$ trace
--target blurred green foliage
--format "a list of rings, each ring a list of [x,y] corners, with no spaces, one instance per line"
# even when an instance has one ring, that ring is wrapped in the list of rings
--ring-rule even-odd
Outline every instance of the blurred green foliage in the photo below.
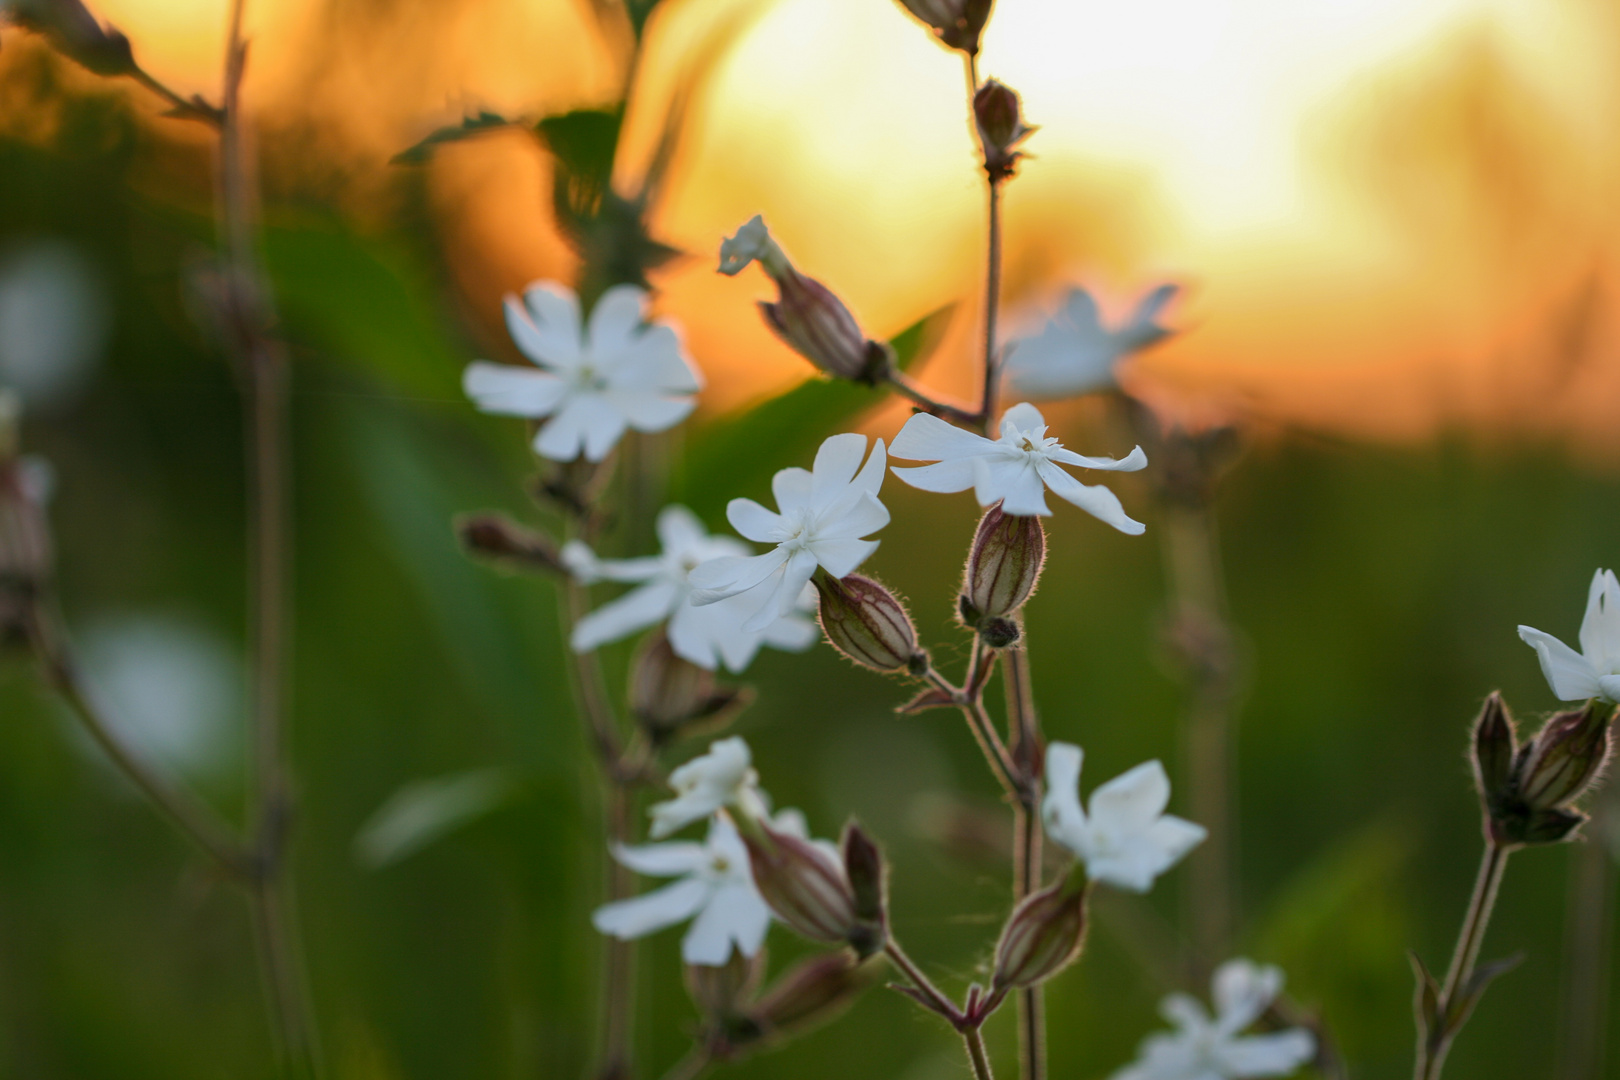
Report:
[[[592,908],[602,867],[592,771],[569,699],[551,587],[500,576],[463,559],[448,526],[454,513],[489,506],[532,515],[521,490],[530,470],[517,423],[477,415],[459,394],[459,369],[475,352],[450,322],[425,220],[405,220],[390,236],[360,235],[317,213],[276,213],[266,248],[295,361],[296,651],[291,712],[299,798],[296,854],[315,999],[336,1080],[580,1076],[592,1050]],[[1467,724],[1486,691],[1500,686],[1523,715],[1554,705],[1515,623],[1572,635],[1592,568],[1616,561],[1620,482],[1578,468],[1552,447],[1498,446],[1459,436],[1404,450],[1299,437],[1255,447],[1225,483],[1221,515],[1232,608],[1251,660],[1237,742],[1243,952],[1286,965],[1293,996],[1328,1017],[1359,1077],[1404,1076],[1413,1042],[1406,947],[1443,967],[1480,846],[1463,753]],[[244,618],[241,429],[232,372],[189,314],[185,275],[207,238],[207,222],[140,199],[124,181],[143,135],[116,107],[70,101],[53,146],[0,142],[0,248],[44,236],[68,238],[92,259],[116,306],[115,335],[95,382],[71,405],[29,418],[28,445],[55,463],[63,597],[74,623],[121,610],[179,612],[240,645]],[[243,905],[80,742],[20,657],[0,672],[0,1076],[86,1080],[254,1078],[273,1074]],[[913,954],[952,989],[982,975],[1008,886],[993,856],[942,845],[926,819],[942,793],[963,792],[995,816],[994,788],[955,715],[894,716],[906,690],[844,664],[822,646],[803,657],[766,653],[747,674],[760,699],[739,724],[777,801],[803,807],[822,836],[854,813],[888,845],[895,922]],[[1125,538],[1065,506],[1052,522],[1048,576],[1029,612],[1029,638],[1047,733],[1086,745],[1086,789],[1149,756],[1176,762],[1180,689],[1156,645],[1165,596],[1145,487],[1124,479],[1122,497],[1151,524],[1148,538]],[[1130,1058],[1167,986],[1152,958],[1174,953],[1180,873],[1149,896],[1101,903],[1085,962],[1051,988],[1052,1057],[1057,1077],[1100,1078]],[[1512,866],[1486,957],[1526,949],[1530,960],[1488,995],[1451,1059],[1456,1077],[1550,1077],[1569,848],[1527,853]],[[787,1080],[834,1076],[936,1080],[965,1075],[955,1038],[900,997],[877,989],[832,1027],[722,1075]],[[976,515],[968,496],[931,497],[891,483],[892,523],[870,568],[905,595],[940,661],[962,660],[950,599]],[[694,430],[676,488],[718,528],[725,497],[762,494],[775,468],[806,463],[821,426],[760,428],[778,406]],[[355,838],[402,789],[435,791],[498,767],[502,792],[455,829],[375,868],[356,854]],[[692,1015],[679,983],[676,932],[644,950],[640,1028],[648,1071],[678,1058]],[[796,395],[848,416],[847,388],[815,382]],[[227,777],[197,783],[233,816],[242,793]],[[1014,1033],[1004,1015],[990,1029],[994,1053],[1010,1064]],[[779,929],[771,939],[777,965],[801,950]],[[1091,452],[1117,452],[1101,430],[1078,440]]]

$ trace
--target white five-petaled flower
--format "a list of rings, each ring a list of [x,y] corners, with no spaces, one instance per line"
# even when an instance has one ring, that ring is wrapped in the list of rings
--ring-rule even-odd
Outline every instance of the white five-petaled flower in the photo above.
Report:
[[[1174,1033],[1156,1033],[1143,1041],[1138,1061],[1115,1073],[1110,1080],[1225,1080],[1288,1076],[1313,1058],[1316,1039],[1302,1027],[1247,1037],[1238,1034],[1260,1017],[1282,989],[1283,975],[1277,967],[1256,965],[1242,958],[1225,962],[1214,974],[1212,990],[1217,1015],[1212,1019],[1199,1001],[1186,994],[1170,994],[1161,1004],[1161,1014],[1178,1028]]]
[[[745,597],[700,607],[690,603],[689,573],[693,568],[715,558],[746,556],[750,549],[732,537],[709,535],[690,509],[673,504],[660,511],[656,526],[663,550],[659,556],[620,560],[600,560],[583,544],[573,541],[562,549],[563,562],[577,579],[587,584],[603,581],[637,583],[641,586],[591,612],[577,623],[570,643],[577,652],[586,652],[667,619],[666,634],[676,655],[710,671],[722,664],[733,672],[743,672],[763,644],[795,652],[811,646],[819,633],[813,621],[797,610],[783,615],[759,631],[744,630],[742,625],[754,611]]]
[[[1125,358],[1167,337],[1171,332],[1156,321],[1180,289],[1176,284],[1162,284],[1142,297],[1128,322],[1113,328],[1104,327],[1095,298],[1084,288],[1073,288],[1062,308],[1036,336],[1013,342],[1005,366],[1005,378],[1019,393],[1035,398],[1059,398],[1076,396],[1117,386],[1116,369]]]
[[[758,786],[758,775],[752,767],[750,749],[742,738],[734,736],[714,741],[704,754],[685,763],[670,774],[668,783],[677,795],[674,799],[652,806],[649,811],[652,818],[650,834],[655,840],[667,837],[690,823],[706,818],[727,807],[737,807],[740,812],[755,818],[765,816],[766,804]]]
[[[1034,405],[1024,402],[1009,408],[1002,418],[999,439],[992,440],[954,426],[925,412],[910,417],[889,449],[893,457],[936,462],[930,465],[892,470],[907,484],[929,492],[956,492],[973,488],[980,505],[988,507],[999,501],[1005,514],[1020,516],[1050,515],[1044,496],[1045,488],[1121,531],[1136,536],[1146,528],[1126,515],[1117,497],[1106,487],[1085,485],[1057,466],[1062,464],[1109,471],[1137,471],[1148,464],[1144,452],[1138,446],[1124,459],[1082,456],[1065,449],[1056,438],[1047,436],[1045,419]]]
[[[1518,627],[1519,637],[1536,650],[1543,671],[1555,695],[1562,700],[1573,701],[1596,697],[1620,703],[1620,583],[1612,571],[1600,570],[1595,573],[1590,587],[1586,611],[1579,633],[1581,653],[1577,653],[1563,642],[1549,634],[1524,625]]]
[[[1049,745],[1046,761],[1047,793],[1043,803],[1043,819],[1048,835],[1082,860],[1089,877],[1132,892],[1147,892],[1156,877],[1170,868],[1208,835],[1203,827],[1163,812],[1170,797],[1170,784],[1162,765],[1156,760],[1138,766],[1098,787],[1092,794],[1088,812],[1081,807],[1078,782],[1084,753],[1078,746],[1055,741]]]
[[[626,900],[609,903],[595,910],[591,921],[600,932],[629,941],[690,919],[692,923],[682,942],[682,959],[689,964],[721,966],[728,962],[733,946],[747,958],[759,953],[772,915],[753,882],[747,850],[731,820],[723,814],[713,815],[705,843],[686,841],[618,848],[612,853],[621,864],[641,874],[681,879],[667,886]],[[793,830],[799,819],[790,810],[779,815],[773,827]]]
[[[728,519],[741,535],[757,542],[776,544],[772,551],[752,557],[727,556],[704,564],[690,573],[694,604],[712,604],[747,592],[758,599],[749,605],[756,612],[742,627],[757,632],[792,609],[818,566],[837,579],[851,574],[879,546],[877,541],[861,539],[888,524],[890,513],[877,498],[886,465],[884,442],[878,438],[863,468],[867,439],[861,434],[839,434],[825,440],[818,451],[812,471],[789,467],[776,473],[771,486],[780,512],[774,513],[749,498],[732,499],[727,508]]]
[[[678,334],[669,322],[644,323],[645,291],[625,284],[610,288],[598,299],[583,333],[576,294],[553,281],[531,284],[521,300],[511,295],[505,299],[506,322],[516,345],[540,370],[480,361],[469,365],[464,374],[464,390],[484,412],[547,420],[534,437],[534,450],[543,457],[566,462],[583,453],[589,461],[602,461],[628,428],[646,432],[663,431],[684,419],[693,410],[702,379],[684,356]]]

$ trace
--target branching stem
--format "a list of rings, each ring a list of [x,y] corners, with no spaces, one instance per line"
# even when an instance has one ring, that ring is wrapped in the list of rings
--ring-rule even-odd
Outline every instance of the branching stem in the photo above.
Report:
[[[975,1080],[993,1080],[993,1075],[980,1028],[974,1026],[963,1033],[969,1058],[973,1069]]]
[[[1459,995],[1468,985],[1473,976],[1482,944],[1494,907],[1510,851],[1491,840],[1487,840],[1475,885],[1448,971],[1439,996],[1440,1023],[1444,1023]],[[1457,1030],[1449,1030],[1431,1046],[1427,1040],[1420,1040],[1417,1063],[1414,1073],[1415,1080],[1439,1080],[1445,1059]]]

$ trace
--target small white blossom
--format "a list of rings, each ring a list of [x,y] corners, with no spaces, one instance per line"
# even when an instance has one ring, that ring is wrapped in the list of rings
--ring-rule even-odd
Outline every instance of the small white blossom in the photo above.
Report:
[[[1089,813],[1081,807],[1078,782],[1084,753],[1078,746],[1055,741],[1049,745],[1046,761],[1047,793],[1043,803],[1043,819],[1048,835],[1083,861],[1089,877],[1132,892],[1147,892],[1156,877],[1170,868],[1207,836],[1205,828],[1163,812],[1170,797],[1170,783],[1161,764],[1155,760],[1138,766],[1098,787],[1090,798]]]
[[[884,442],[878,438],[863,468],[867,439],[861,434],[840,434],[825,439],[817,454],[812,471],[789,467],[776,473],[771,484],[780,513],[773,513],[749,498],[732,499],[727,508],[728,519],[739,533],[753,541],[776,544],[772,551],[752,557],[727,556],[703,564],[690,573],[694,604],[711,604],[750,592],[755,613],[742,627],[757,632],[792,609],[819,565],[837,579],[851,574],[878,547],[878,541],[860,539],[888,524],[890,513],[877,498],[886,465]]]
[[[733,946],[746,957],[756,956],[763,943],[772,913],[753,883],[748,853],[734,825],[723,813],[713,816],[705,843],[677,842],[618,848],[612,853],[621,864],[641,874],[681,879],[660,889],[599,907],[592,916],[593,925],[601,932],[627,941],[691,919],[692,923],[682,942],[682,959],[689,964],[723,966],[729,959]]]
[[[1045,488],[1124,533],[1140,535],[1146,527],[1126,515],[1117,497],[1107,487],[1084,485],[1057,465],[1062,464],[1109,471],[1138,471],[1147,465],[1146,455],[1138,446],[1124,459],[1082,456],[1063,448],[1058,439],[1047,436],[1044,418],[1036,407],[1026,402],[1010,407],[1002,418],[999,439],[991,440],[952,425],[932,415],[920,413],[910,418],[896,437],[890,451],[894,457],[936,462],[916,468],[894,468],[894,473],[911,486],[931,492],[957,492],[973,488],[980,505],[988,507],[1000,501],[1004,513],[1017,516],[1050,515],[1044,496]]]
[[[733,736],[713,742],[706,753],[685,763],[670,774],[669,784],[676,794],[675,799],[654,805],[649,811],[653,819],[649,834],[655,839],[662,839],[691,823],[708,817],[729,806],[734,806],[750,816],[759,817],[765,813],[765,803],[758,787],[758,777],[751,765],[751,752],[743,738]]]
[[[1069,397],[1117,387],[1116,368],[1126,357],[1165,338],[1171,332],[1156,321],[1180,289],[1176,284],[1163,284],[1142,297],[1129,321],[1112,329],[1103,325],[1095,298],[1084,288],[1072,289],[1065,304],[1038,335],[1012,343],[1004,372],[1011,386],[1022,395],[1044,399]]]
[[[1579,633],[1580,654],[1551,635],[1524,625],[1518,627],[1519,637],[1536,650],[1543,671],[1555,695],[1562,700],[1572,701],[1600,697],[1611,702],[1620,701],[1620,583],[1612,571],[1600,570],[1595,573],[1590,587],[1586,611]]]
[[[768,275],[775,279],[786,273],[790,265],[783,251],[770,235],[761,215],[756,215],[723,242],[720,251],[719,272],[733,277],[752,263],[757,260]]]
[[[543,457],[566,462],[582,454],[592,462],[602,461],[628,428],[646,432],[664,431],[692,412],[702,379],[685,357],[675,328],[667,322],[644,323],[645,291],[625,284],[605,291],[591,312],[588,328],[583,333],[576,294],[552,281],[530,285],[521,300],[511,295],[505,300],[506,323],[516,345],[540,370],[480,361],[469,365],[464,375],[464,390],[484,412],[537,419],[550,417],[534,437],[534,450]]]
[[[763,644],[795,652],[809,647],[817,639],[817,627],[800,610],[790,611],[756,632],[742,628],[754,609],[741,597],[702,607],[690,603],[689,571],[714,558],[747,556],[750,550],[735,538],[709,535],[694,514],[684,506],[672,505],[661,510],[656,526],[662,549],[660,556],[621,560],[599,560],[585,545],[573,541],[562,549],[563,562],[579,581],[589,584],[601,581],[640,583],[640,587],[594,610],[577,623],[570,643],[577,652],[587,652],[667,619],[666,632],[672,649],[682,659],[712,671],[721,664],[734,672],[743,672]]]
[[[1273,966],[1262,967],[1240,958],[1222,964],[1213,977],[1213,999],[1217,1014],[1212,1020],[1200,1002],[1186,994],[1171,994],[1163,1000],[1160,1012],[1179,1029],[1172,1033],[1156,1033],[1143,1041],[1138,1061],[1114,1074],[1111,1080],[1226,1080],[1289,1076],[1315,1055],[1315,1039],[1309,1031],[1299,1027],[1262,1035],[1242,1037],[1238,1034],[1260,1017],[1282,989],[1283,973]]]

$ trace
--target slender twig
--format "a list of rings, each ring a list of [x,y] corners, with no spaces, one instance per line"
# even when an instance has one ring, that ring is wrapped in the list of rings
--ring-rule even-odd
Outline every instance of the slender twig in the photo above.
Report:
[[[1448,1018],[1460,992],[1467,987],[1474,973],[1479,953],[1492,913],[1509,854],[1509,850],[1487,838],[1473,893],[1459,935],[1452,959],[1439,996],[1439,1022],[1449,1026],[1432,1046],[1428,1040],[1421,1040],[1414,1072],[1415,1080],[1439,1080],[1445,1059],[1457,1031],[1449,1025]]]
[[[976,698],[960,708],[980,748],[997,779],[1014,805],[1022,809],[1028,801],[1027,785],[1020,770],[998,734],[981,698]]]
[[[250,869],[231,830],[208,805],[151,766],[117,734],[82,683],[77,667],[51,614],[36,599],[24,616],[31,647],[43,670],[46,679],[73,711],[91,737],[144,796],[226,874],[238,878],[247,877]]]
[[[963,426],[982,427],[983,421],[981,415],[965,408],[938,400],[928,391],[896,368],[892,368],[883,376],[896,392],[910,400],[923,411]]]
[[[136,67],[131,75],[136,81],[168,102],[171,107],[171,116],[178,119],[197,120],[217,129],[221,128],[224,118],[223,110],[209,104],[199,96],[186,99],[142,68]]]
[[[317,1076],[318,1055],[295,915],[293,878],[285,857],[291,811],[289,771],[285,759],[282,691],[287,640],[286,599],[286,355],[268,329],[273,320],[254,245],[256,218],[251,153],[242,116],[241,93],[247,53],[244,35],[244,0],[233,0],[226,50],[218,164],[219,216],[225,267],[223,292],[227,321],[245,382],[248,414],[252,525],[251,593],[253,598],[250,823],[257,869],[252,888],[252,907],[282,1064],[292,1076]]]
[[[976,1080],[993,1080],[993,1075],[980,1028],[972,1027],[963,1033],[969,1057]]]
[[[1021,900],[1039,888],[1042,880],[1042,827],[1036,802],[1041,737],[1034,703],[1028,653],[1021,647],[1004,651],[1002,667],[1007,709],[1007,722],[1013,757],[1024,783],[1025,796],[1017,810],[1015,825],[1015,900]],[[1023,1080],[1040,1080],[1045,1074],[1044,997],[1041,985],[1020,990],[1018,997],[1020,1062]]]
[[[987,436],[994,421],[1000,371],[996,343],[996,338],[1001,272],[1002,246],[1000,200],[1000,183],[992,178],[987,184],[988,244],[988,261],[986,275],[984,332],[984,364],[982,397],[980,411],[982,429]]]
[[[960,1027],[965,1019],[961,1010],[941,991],[933,984],[891,935],[885,943],[885,954],[906,977],[917,991],[926,998],[933,1010],[950,1020],[953,1024]]]

